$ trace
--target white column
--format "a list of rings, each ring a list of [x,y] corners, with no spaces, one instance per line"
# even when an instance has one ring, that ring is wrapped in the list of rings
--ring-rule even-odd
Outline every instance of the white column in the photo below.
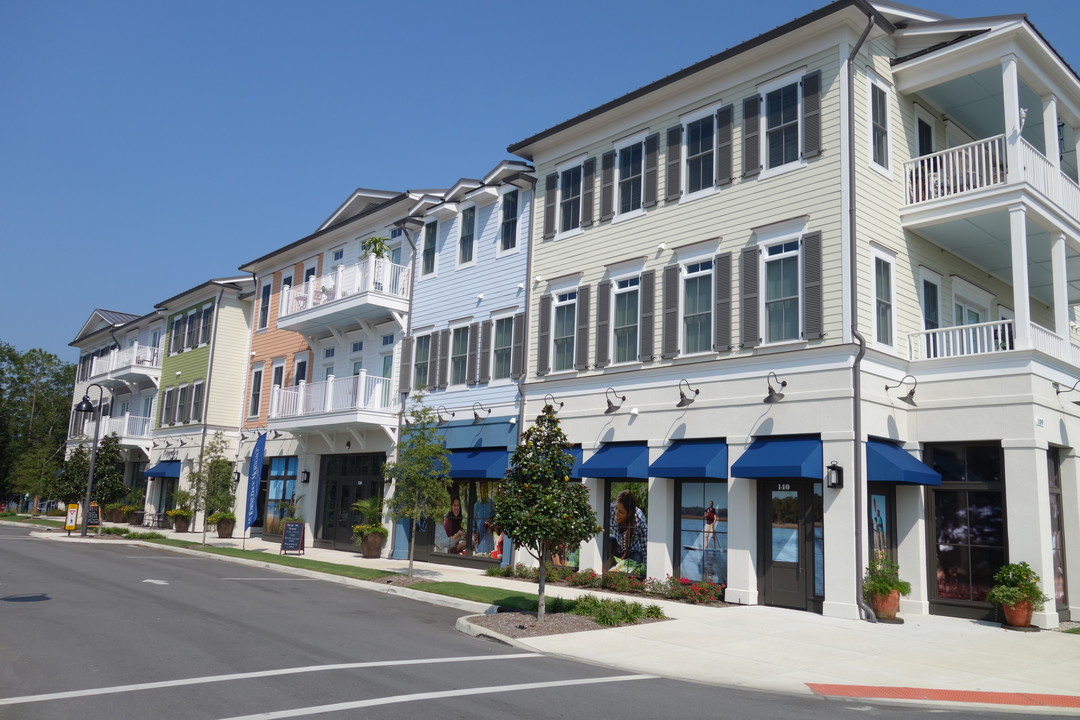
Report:
[[[1058,122],[1057,105],[1057,98],[1052,94],[1042,98],[1043,106],[1044,147],[1046,156],[1056,170],[1060,171],[1060,157],[1057,126]]]
[[[757,483],[751,479],[729,477],[728,492],[728,578],[725,596],[726,601],[740,604],[757,605],[760,600],[758,585],[758,532]],[[749,440],[743,445],[729,440],[729,469],[750,445]]]
[[[1015,340],[1017,349],[1031,349],[1030,326],[1031,321],[1030,304],[1030,295],[1028,277],[1028,261],[1026,227],[1026,210],[1022,204],[1009,206],[1011,250]]]
[[[1008,562],[1027,562],[1040,577],[1043,591],[1048,597],[1053,595],[1054,580],[1050,524],[1047,443],[1034,439],[1003,441],[1005,460],[1005,500],[1007,527]],[[1058,627],[1058,620],[1053,601],[1049,601],[1041,612],[1034,612],[1032,623],[1044,629]]]
[[[273,385],[271,389],[270,404],[269,413],[268,417],[272,419],[277,417],[280,400],[280,393],[281,389],[280,385]]]
[[[648,482],[648,499],[649,503],[647,555],[646,562],[646,576],[654,578],[665,578],[674,572],[672,552],[679,552],[677,541],[673,548],[671,538],[677,537],[676,532],[672,525],[674,517],[675,480],[667,478],[650,478]],[[655,452],[653,457],[659,457],[660,452]]]
[[[1066,592],[1070,615],[1069,620],[1080,621],[1080,486],[1077,481],[1080,476],[1080,461],[1074,448],[1061,448],[1059,457],[1061,462],[1061,491],[1062,513],[1065,546],[1066,576]]]
[[[855,472],[855,452],[863,452],[864,443],[860,443],[857,451],[852,432],[848,430],[822,434],[823,463],[826,467],[834,461],[846,470],[843,489],[831,489],[823,486],[823,499],[824,599],[822,613],[826,616],[856,619],[862,616],[856,598],[858,579],[864,572],[869,560],[870,537],[867,526],[867,494],[865,455],[863,455],[863,478],[857,478]],[[857,525],[862,528],[862,567],[857,566],[855,538]],[[855,507],[856,483],[862,483],[862,507]],[[807,583],[811,582],[813,557],[807,557]]]
[[[1060,234],[1052,241],[1051,250],[1053,289],[1053,304],[1054,310],[1055,332],[1061,337],[1068,340],[1070,336],[1069,325],[1069,311],[1068,290],[1066,266],[1066,243],[1064,234]]]
[[[323,412],[331,412],[333,409],[333,393],[334,377],[332,374],[327,376],[324,385]]]
[[[604,541],[603,533],[599,533],[591,540],[581,544],[579,555],[579,569],[591,569],[600,574],[603,570],[602,545]],[[608,511],[602,495],[604,485],[603,480],[592,478],[583,478],[582,482],[588,490],[592,508],[598,520],[598,524],[604,525]]]
[[[1007,175],[1007,183],[1019,182],[1023,175],[1019,154],[1020,124],[1019,88],[1016,56],[1010,54],[1001,58],[1002,75],[1004,123],[1006,140],[1006,151],[1008,168]]]
[[[896,514],[897,560],[900,567],[900,577],[911,584],[912,590],[909,596],[900,598],[900,611],[905,614],[922,615],[929,614],[929,587],[926,567],[928,555],[927,550],[926,519],[929,511],[925,500],[926,494],[923,486],[916,485],[896,484]]]

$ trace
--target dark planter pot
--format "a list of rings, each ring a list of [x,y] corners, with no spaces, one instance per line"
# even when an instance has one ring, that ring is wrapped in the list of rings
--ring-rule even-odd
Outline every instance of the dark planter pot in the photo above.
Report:
[[[375,559],[381,557],[382,550],[385,539],[380,533],[368,533],[362,540],[360,544],[362,556],[367,559]]]
[[[1033,612],[1033,606],[1031,602],[1026,601],[1012,605],[1003,605],[1002,608],[1005,618],[1005,624],[1012,627],[1026,628],[1031,626],[1031,620]]]
[[[221,519],[216,525],[219,538],[231,538],[235,527],[235,520],[229,519]]]
[[[870,604],[877,618],[883,620],[895,620],[899,606],[900,594],[899,590],[894,590],[887,594],[872,594],[870,598]]]
[[[143,523],[145,512],[141,510],[139,511],[134,511],[128,514],[127,520],[130,525],[137,526],[141,526]]]
[[[177,532],[187,532],[190,525],[190,518],[178,515],[174,517],[173,521],[174,525],[174,530]]]
[[[115,509],[107,511],[105,519],[109,522],[118,523],[122,523],[125,519],[124,513],[119,509]]]

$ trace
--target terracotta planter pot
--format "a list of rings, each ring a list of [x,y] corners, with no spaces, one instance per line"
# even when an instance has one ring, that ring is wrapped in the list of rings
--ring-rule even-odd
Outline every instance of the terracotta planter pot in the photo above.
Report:
[[[877,618],[884,620],[894,620],[898,611],[900,596],[899,590],[894,590],[887,594],[872,594],[870,600],[871,607],[874,611]]]
[[[369,559],[375,559],[380,557],[382,549],[384,543],[384,539],[382,535],[378,533],[368,533],[362,540],[360,544],[363,557]]]
[[[177,532],[187,532],[190,524],[190,518],[178,515],[174,519],[174,530]]]
[[[1033,607],[1032,603],[1026,601],[1012,605],[1003,605],[1002,608],[1005,618],[1005,624],[1014,627],[1030,627],[1033,611]]]
[[[231,538],[235,525],[235,520],[229,519],[221,519],[216,525],[219,538]]]

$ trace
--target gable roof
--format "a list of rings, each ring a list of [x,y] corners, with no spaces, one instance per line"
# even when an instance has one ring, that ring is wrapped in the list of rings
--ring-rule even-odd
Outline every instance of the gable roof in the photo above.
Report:
[[[75,346],[86,338],[106,329],[116,329],[144,317],[121,312],[99,309],[95,309],[91,314],[69,346]]]

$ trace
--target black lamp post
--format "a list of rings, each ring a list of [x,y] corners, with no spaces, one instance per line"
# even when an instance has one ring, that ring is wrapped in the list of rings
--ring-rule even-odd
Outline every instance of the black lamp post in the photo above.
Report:
[[[89,466],[87,486],[81,531],[81,536],[87,536],[88,519],[93,483],[97,449],[98,445],[101,419],[100,415],[103,402],[103,387],[93,382],[87,387],[87,391],[95,386],[99,392],[99,399],[96,407],[91,403],[88,392],[75,408],[75,412],[92,413],[94,418],[94,435]]]

